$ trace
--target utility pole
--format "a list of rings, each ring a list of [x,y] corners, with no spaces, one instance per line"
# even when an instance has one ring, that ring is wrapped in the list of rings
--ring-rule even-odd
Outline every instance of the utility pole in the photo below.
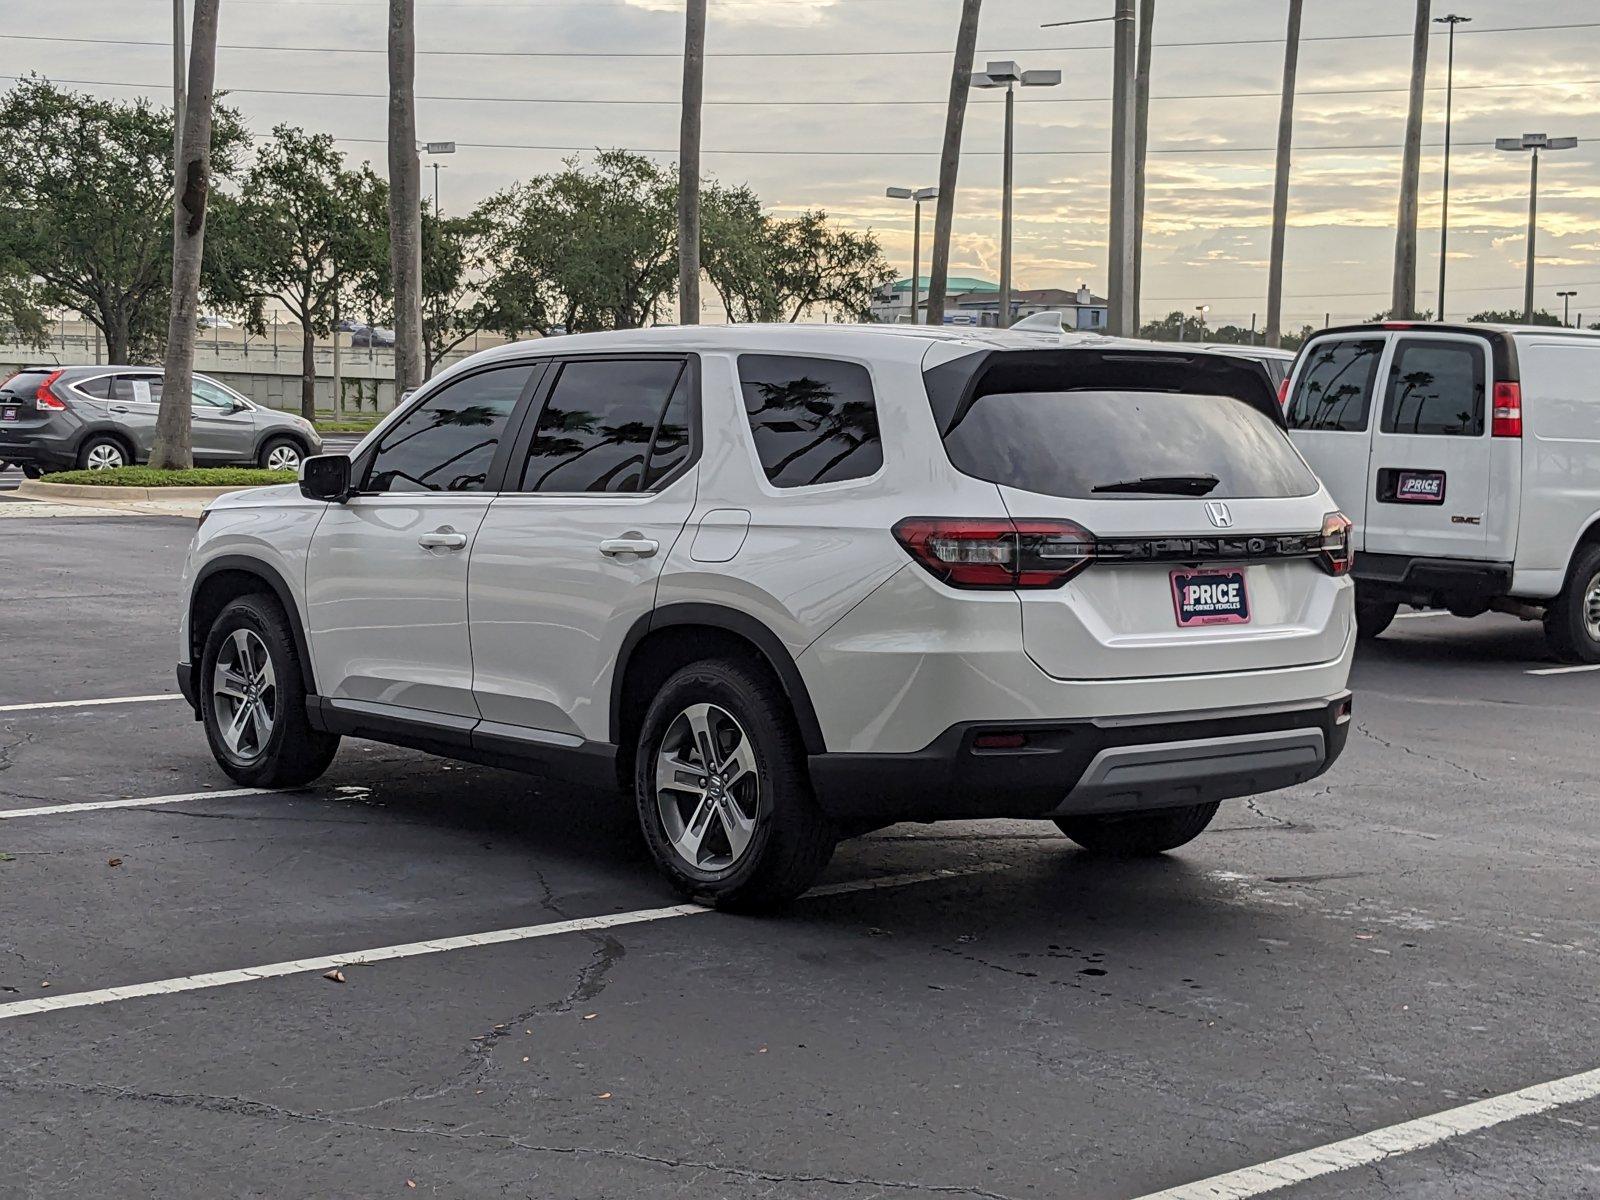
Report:
[[[1404,144],[1395,249],[1392,296],[1390,314],[1393,319],[1412,319],[1417,315],[1416,278],[1417,227],[1421,145],[1430,18],[1430,0],[1416,0],[1409,105]]]
[[[1276,348],[1281,345],[1281,319],[1283,292],[1283,276],[1297,63],[1304,0],[1290,0],[1284,62],[1276,157],[1265,335],[1265,345]]]
[[[971,77],[982,0],[963,0],[952,67],[951,82],[941,157],[930,272],[926,324],[943,325],[947,289],[949,258],[962,132]]]
[[[1435,320],[1445,321],[1445,305],[1448,229],[1453,87],[1453,48],[1456,25],[1468,22],[1472,19],[1451,13],[1433,21],[1448,26],[1447,74],[1440,240],[1438,269],[1439,273]]]
[[[1108,260],[1108,333],[1114,336],[1134,336],[1137,332],[1134,323],[1134,265],[1133,238],[1136,227],[1134,174],[1136,119],[1136,36],[1134,0],[1115,0],[1114,18],[1112,140]]]
[[[678,211],[679,277],[679,322],[685,325],[698,324],[700,319],[700,168],[706,13],[707,0],[687,0],[681,110]]]
[[[198,295],[210,172],[210,150],[219,0],[195,0],[192,46],[177,173],[179,185],[175,198],[172,291],[162,393],[149,465],[158,469],[186,469],[192,466],[191,396],[197,324]]]
[[[1142,261],[1146,182],[1146,166],[1154,12],[1156,0],[1140,0],[1135,87],[1135,205],[1133,258],[1133,332],[1137,333],[1141,323],[1140,302],[1142,287]]]
[[[388,53],[389,83],[388,139],[390,259],[394,286],[395,328],[394,365],[397,395],[423,383],[421,292],[421,206],[420,160],[417,147],[415,101],[415,0],[389,0]]]

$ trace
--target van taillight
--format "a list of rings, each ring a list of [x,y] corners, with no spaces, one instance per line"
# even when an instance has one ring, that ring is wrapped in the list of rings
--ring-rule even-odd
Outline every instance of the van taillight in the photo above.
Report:
[[[962,588],[1055,588],[1085,569],[1095,558],[1095,536],[1072,521],[1039,519],[913,517],[895,523],[892,534],[914,560],[943,583]]]
[[[1492,424],[1492,435],[1496,437],[1509,437],[1520,438],[1522,434],[1522,409],[1520,384],[1516,382],[1497,382],[1493,389]]]
[[[52,392],[51,386],[64,372],[56,371],[47,375],[40,383],[35,394],[35,405],[38,410],[65,411],[68,406]]]
[[[1278,387],[1278,402],[1281,408],[1286,408],[1288,403],[1290,391],[1290,379],[1286,376],[1280,383]]]
[[[1354,555],[1352,540],[1352,522],[1342,512],[1334,511],[1326,515],[1322,525],[1318,559],[1320,564],[1329,574],[1337,576],[1347,574],[1352,570]]]

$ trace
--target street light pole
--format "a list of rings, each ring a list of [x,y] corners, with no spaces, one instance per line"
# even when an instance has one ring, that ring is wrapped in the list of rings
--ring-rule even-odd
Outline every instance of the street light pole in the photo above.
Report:
[[[1526,251],[1524,322],[1531,323],[1533,319],[1536,255],[1538,166],[1540,150],[1558,150],[1574,148],[1578,143],[1577,137],[1551,138],[1542,133],[1525,133],[1519,138],[1496,138],[1496,149],[1504,151],[1531,151],[1528,229]]]
[[[985,72],[972,77],[972,86],[985,89],[1003,88],[1005,92],[1003,149],[1000,287],[996,326],[1004,329],[1011,324],[1012,292],[1012,245],[1014,170],[1014,86],[1055,86],[1061,82],[1060,70],[1023,70],[1013,61],[987,62]]]
[[[914,205],[914,219],[911,287],[911,323],[916,325],[920,299],[920,209],[923,202],[937,197],[939,191],[935,186],[916,189],[893,187],[886,189],[886,196],[893,199],[912,200]]]
[[[1446,24],[1448,28],[1446,111],[1444,134],[1443,178],[1439,260],[1439,275],[1435,319],[1442,322],[1445,318],[1445,306],[1451,146],[1453,83],[1453,47],[1456,24],[1471,22],[1471,18],[1452,13],[1434,19],[1434,23]]]
[[[1205,338],[1206,326],[1205,328],[1206,315],[1209,311],[1209,304],[1196,305],[1196,311],[1198,315],[1200,340],[1203,342]]]
[[[1570,328],[1570,304],[1571,298],[1577,294],[1577,290],[1558,290],[1557,295],[1563,299],[1563,327]]]

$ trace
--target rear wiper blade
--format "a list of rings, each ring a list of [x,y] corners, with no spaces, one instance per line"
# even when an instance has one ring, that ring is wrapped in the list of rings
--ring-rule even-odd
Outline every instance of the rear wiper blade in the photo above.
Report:
[[[1217,476],[1206,474],[1190,475],[1147,476],[1093,486],[1091,491],[1095,493],[1139,493],[1202,496],[1211,492],[1221,482]]]

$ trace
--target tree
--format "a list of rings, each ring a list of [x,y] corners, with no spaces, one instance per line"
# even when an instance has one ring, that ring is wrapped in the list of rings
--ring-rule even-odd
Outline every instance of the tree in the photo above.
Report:
[[[1400,196],[1398,207],[1392,295],[1390,314],[1396,320],[1412,319],[1416,312],[1416,268],[1418,201],[1422,128],[1430,19],[1430,0],[1416,0],[1408,113],[1403,150]]]
[[[792,219],[774,222],[769,225],[768,241],[771,246],[773,287],[786,319],[793,322],[809,310],[820,307],[852,321],[871,321],[871,307],[876,291],[897,274],[884,257],[874,234],[851,232],[829,222],[825,211],[815,209]]]
[[[42,348],[48,343],[50,320],[39,299],[39,286],[17,262],[0,260],[0,339],[35,348]]]
[[[927,324],[943,325],[960,149],[982,0],[963,0],[955,47],[941,156],[927,304]]]
[[[676,180],[673,173],[641,155],[619,150],[601,151],[587,170],[570,158],[561,172],[533,178],[489,199],[483,210],[495,227],[490,252],[501,274],[496,293],[505,313],[517,316],[522,328],[543,331],[555,323],[572,332],[639,327],[655,322],[677,283],[676,240]]]
[[[389,89],[388,132],[388,217],[390,273],[394,287],[395,339],[394,355],[396,395],[417,386],[425,380],[421,302],[422,278],[420,163],[417,150],[414,84],[415,70],[415,0],[389,0],[388,49]]]
[[[1174,310],[1164,317],[1146,324],[1139,331],[1139,337],[1151,340],[1176,342],[1210,340],[1210,332],[1199,316],[1189,315],[1180,310]]]
[[[515,314],[507,313],[492,253],[493,225],[481,208],[468,217],[439,218],[425,209],[422,220],[423,270],[422,328],[425,377],[431,377],[444,357],[478,332],[492,329],[512,337],[521,329]]]
[[[315,417],[314,338],[330,334],[338,302],[380,294],[388,284],[384,225],[387,188],[366,163],[356,170],[347,169],[329,134],[311,134],[290,125],[278,125],[242,181],[239,198],[217,204],[215,236],[207,244],[209,292],[219,306],[244,313],[252,331],[263,332],[263,307],[268,300],[281,304],[302,327],[302,416]]]
[[[732,323],[742,323],[781,320],[783,307],[772,271],[771,220],[763,211],[759,199],[747,185],[732,187],[709,183],[702,198],[703,269]]]
[[[687,0],[682,90],[679,165],[679,191],[677,201],[677,229],[679,268],[679,324],[699,324],[701,259],[701,216],[700,159],[706,16],[707,0]]]
[[[1512,324],[1531,324],[1541,326],[1562,327],[1561,318],[1541,308],[1529,318],[1520,310],[1485,310],[1469,318],[1470,323]]]
[[[171,279],[173,122],[171,115],[142,100],[125,104],[60,90],[42,78],[30,76],[13,87],[0,102],[0,201],[9,211],[0,225],[0,262],[14,263],[18,272],[33,281],[29,304],[77,312],[102,332],[113,363],[149,355],[160,341]],[[212,174],[226,177],[236,168],[249,137],[235,112],[215,108],[210,149]]]
[[[182,118],[172,260],[171,297],[163,386],[149,465],[158,469],[187,469],[193,466],[191,432],[192,381],[200,283],[210,176],[210,148],[219,0],[195,0],[185,108]]]

